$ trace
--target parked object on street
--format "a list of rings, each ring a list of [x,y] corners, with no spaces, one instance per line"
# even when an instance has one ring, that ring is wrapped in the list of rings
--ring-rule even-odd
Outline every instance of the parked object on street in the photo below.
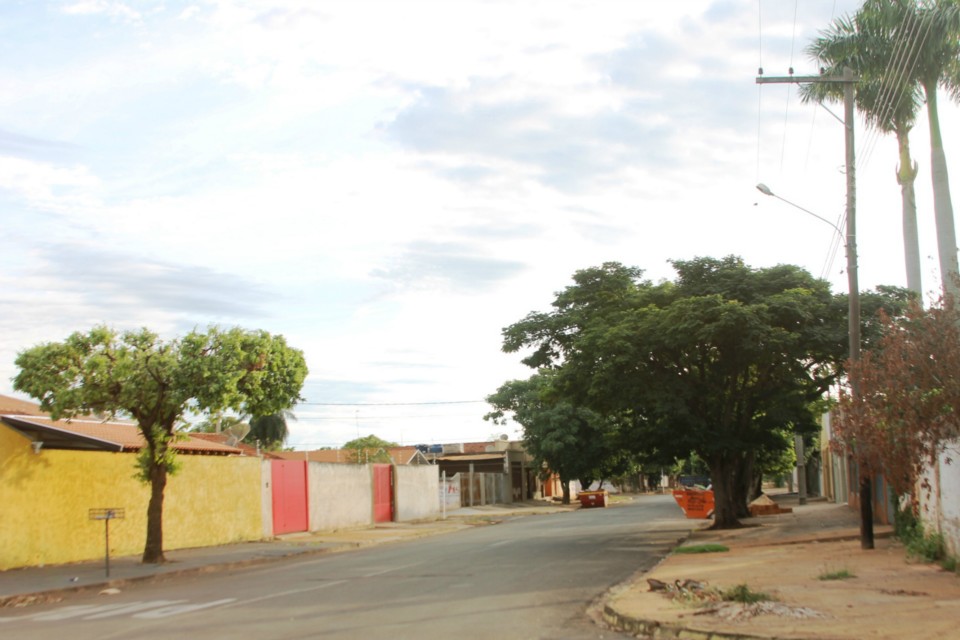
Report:
[[[608,505],[608,493],[605,489],[600,491],[581,491],[578,495],[582,508],[607,507]]]
[[[748,505],[749,510],[751,517],[782,514],[792,512],[792,508],[788,507],[782,507],[775,501],[765,494],[763,494]]]
[[[712,490],[692,487],[689,488],[677,489],[672,492],[674,498],[683,511],[686,517],[690,519],[706,519],[712,517],[714,510],[714,494]]]

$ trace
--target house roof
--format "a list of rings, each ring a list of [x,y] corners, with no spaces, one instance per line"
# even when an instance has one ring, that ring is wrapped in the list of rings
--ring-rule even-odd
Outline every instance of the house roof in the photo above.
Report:
[[[0,415],[44,415],[40,409],[39,404],[31,401],[23,400],[4,395],[0,395]]]
[[[60,449],[114,451],[137,451],[146,444],[136,424],[128,421],[103,421],[91,417],[66,420],[54,420],[41,410],[38,403],[0,394],[0,420],[33,441],[42,441],[45,448]],[[227,445],[225,441],[208,440],[194,437],[198,434],[187,434],[186,438],[172,444],[176,451],[193,454],[240,455],[241,449]]]
[[[37,415],[8,415],[0,415],[0,420],[32,441],[42,441],[44,447],[50,449],[92,450],[107,451],[138,451],[146,444],[137,426],[133,423],[105,422],[90,419],[54,420],[47,416]],[[186,439],[173,442],[172,447],[179,452],[193,454],[232,455],[241,454],[240,449],[225,444],[198,439],[187,435]]]
[[[273,452],[258,448],[242,441],[238,442],[234,445],[229,444],[230,436],[226,433],[215,433],[189,432],[191,438],[222,444],[228,446],[233,446],[241,451],[242,455],[272,459],[281,459],[277,452]]]

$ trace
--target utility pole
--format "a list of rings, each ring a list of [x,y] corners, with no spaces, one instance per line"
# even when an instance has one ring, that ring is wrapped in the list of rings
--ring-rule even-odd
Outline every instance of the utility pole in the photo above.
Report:
[[[845,164],[846,182],[846,245],[849,298],[848,319],[849,361],[854,365],[860,362],[860,309],[856,236],[856,194],[854,128],[854,86],[858,79],[849,67],[844,67],[842,76],[796,76],[792,74],[784,77],[765,77],[761,75],[756,78],[756,84],[843,83],[844,93]],[[874,549],[872,495],[872,479],[863,464],[858,459],[861,549]],[[851,393],[854,399],[859,398],[860,392],[858,381],[851,379]]]

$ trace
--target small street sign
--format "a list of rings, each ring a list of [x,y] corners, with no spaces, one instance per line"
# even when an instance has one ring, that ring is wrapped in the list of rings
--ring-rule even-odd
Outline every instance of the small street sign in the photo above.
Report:
[[[105,568],[106,578],[110,576],[109,530],[109,521],[113,519],[125,519],[125,508],[89,508],[87,517],[91,520],[100,520],[104,521],[105,529]]]

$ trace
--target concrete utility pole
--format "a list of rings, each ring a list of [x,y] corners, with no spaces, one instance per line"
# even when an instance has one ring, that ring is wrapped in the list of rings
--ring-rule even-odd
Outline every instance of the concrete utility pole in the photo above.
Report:
[[[807,76],[765,77],[761,75],[756,78],[756,84],[767,84],[842,83],[844,88],[845,169],[846,177],[846,243],[849,309],[848,315],[849,357],[851,364],[860,362],[860,309],[856,239],[856,199],[854,125],[854,86],[858,79],[850,68],[845,67],[841,77],[817,76]],[[860,515],[861,549],[874,549],[872,497],[872,478],[863,470],[863,465],[859,465],[860,481]],[[851,393],[855,399],[859,395],[859,386],[855,380],[851,380]]]

